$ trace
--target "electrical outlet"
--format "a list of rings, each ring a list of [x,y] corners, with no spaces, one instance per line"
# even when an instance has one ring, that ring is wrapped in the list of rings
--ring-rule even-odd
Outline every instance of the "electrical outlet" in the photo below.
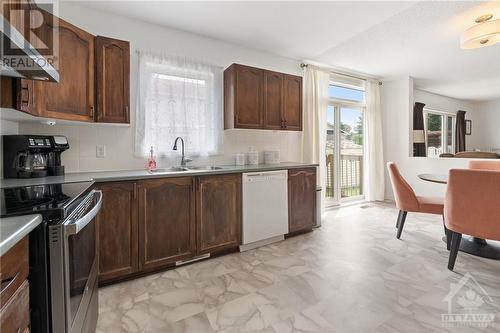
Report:
[[[104,158],[106,155],[106,146],[104,145],[97,145],[96,148],[96,157],[100,158]]]

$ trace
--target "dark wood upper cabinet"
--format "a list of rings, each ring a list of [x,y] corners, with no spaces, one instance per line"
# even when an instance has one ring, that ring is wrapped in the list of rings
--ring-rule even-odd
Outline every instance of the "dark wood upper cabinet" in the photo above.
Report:
[[[195,225],[195,202],[194,177],[181,177],[138,181],[139,239],[139,270],[152,270],[169,266],[180,260],[184,260],[194,256],[196,252]]]
[[[43,24],[28,33],[36,36],[35,40],[48,47],[38,50],[41,54],[53,61],[52,65],[59,73],[60,79],[58,83],[2,77],[2,91],[1,106],[16,109],[37,116],[48,118],[76,121],[118,123],[130,123],[130,47],[128,42],[100,36],[96,37],[89,33],[43,10],[36,7],[35,3],[30,3],[21,6],[29,6],[37,9],[40,14],[44,16]],[[33,18],[25,11],[18,11],[8,13],[22,13],[23,17],[16,18],[16,22]],[[13,2],[10,6],[14,9],[22,5]]]
[[[38,115],[39,111],[37,107],[37,98],[35,92],[35,81],[31,80],[24,79],[20,79],[15,81],[16,87],[16,108],[21,111],[34,115]]]
[[[281,130],[284,125],[284,118],[282,113],[283,107],[283,74],[269,71],[265,71],[264,74],[264,125],[266,129]]]
[[[289,75],[285,74],[283,81],[283,112],[284,128],[287,130],[302,131],[302,78],[297,76]]]
[[[96,121],[100,122],[117,123],[130,123],[130,118],[129,104],[130,98],[130,90],[129,86],[130,78],[130,46],[129,42],[100,36],[95,37],[95,53],[96,95]]]
[[[241,237],[241,174],[228,174],[226,175],[204,176],[198,178],[196,207],[197,211],[197,250],[198,254],[209,253],[231,248],[235,248],[239,246]]]
[[[25,79],[1,76],[1,84],[0,107],[5,108],[11,108],[37,116],[38,114],[38,110],[37,97],[35,93],[35,87],[36,81]]]
[[[52,118],[82,121],[94,121],[94,36],[79,28],[61,19],[57,19],[58,27],[54,27],[49,19],[43,26],[43,35],[56,32],[59,43],[58,54],[53,66],[58,70],[60,77],[59,83],[45,82],[36,82],[35,89],[40,116]],[[52,15],[47,12],[43,15]]]
[[[136,182],[118,182],[116,183],[106,183],[99,185],[99,189],[103,192],[103,202],[102,207],[97,217],[97,230],[99,249],[99,282],[103,283],[135,273],[138,269],[138,234],[136,188]]]
[[[236,64],[233,64],[224,71],[224,95],[225,129],[239,128],[254,129],[291,130],[298,131],[302,130],[302,77]]]
[[[244,128],[253,129],[262,128],[263,124],[263,76],[264,70],[242,65],[232,64],[224,73],[225,99],[224,108],[225,106],[225,119],[226,127]]]
[[[288,188],[289,210],[289,233],[311,230],[315,223],[316,215],[316,168],[305,168],[301,169],[290,169],[288,173]]]

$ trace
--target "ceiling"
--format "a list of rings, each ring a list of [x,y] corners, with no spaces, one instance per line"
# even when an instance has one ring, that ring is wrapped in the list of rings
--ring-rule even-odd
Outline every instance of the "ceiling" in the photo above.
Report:
[[[167,1],[100,1],[96,2],[84,2],[85,6],[152,23],[198,34],[298,60],[306,59],[383,78],[411,75],[417,88],[447,96],[469,100],[484,100],[500,98],[500,43],[494,46],[473,50],[461,50],[459,43],[460,33],[473,24],[474,18],[487,12],[495,13],[495,18],[500,18],[500,2],[458,1],[423,1],[419,2],[401,1],[300,2],[224,1],[177,2]]]
[[[500,2],[431,2],[418,3],[392,17],[381,24],[377,25],[318,56],[318,61],[325,63],[334,63],[340,67],[351,68],[382,77],[395,77],[406,74],[413,77],[416,88],[455,98],[467,100],[486,100],[500,98],[500,44],[479,49],[461,50],[459,39],[461,32],[474,24],[474,19],[485,13],[495,13],[495,18],[500,18]]]

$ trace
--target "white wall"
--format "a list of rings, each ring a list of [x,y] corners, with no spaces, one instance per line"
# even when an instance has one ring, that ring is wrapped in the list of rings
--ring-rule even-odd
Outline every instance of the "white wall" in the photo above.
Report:
[[[145,160],[133,157],[137,74],[137,59],[136,50],[146,50],[194,58],[225,67],[235,62],[298,75],[302,74],[298,61],[285,58],[200,36],[105,13],[79,6],[73,3],[60,2],[60,17],[95,35],[101,35],[131,41],[131,127],[89,126],[67,126],[57,125],[52,127],[39,124],[20,124],[19,128],[20,134],[62,134],[68,137],[71,149],[63,154],[63,162],[68,172],[106,170],[135,169],[144,167]],[[249,145],[261,150],[268,148],[280,148],[282,161],[300,161],[301,157],[300,141],[301,132],[262,131],[256,130],[231,130],[224,132],[224,154],[207,160],[197,160],[196,163],[210,163],[225,164],[232,163],[234,153],[248,151]],[[96,158],[95,150],[97,144],[106,146],[107,156],[103,158]],[[159,160],[159,166],[165,166],[178,161]]]
[[[443,196],[446,189],[446,185],[435,184],[423,181],[418,178],[418,174],[427,173],[448,173],[449,169],[454,168],[463,168],[467,166],[467,159],[444,159],[417,157],[410,156],[410,119],[414,98],[413,80],[409,77],[403,77],[384,81],[381,87],[381,107],[383,115],[384,158],[386,162],[393,161],[397,164],[402,174],[414,189],[418,195],[437,196]],[[393,199],[392,189],[389,178],[386,170],[386,198]]]
[[[472,122],[472,132],[473,134],[477,132],[482,134],[482,148],[487,149],[491,149],[500,150],[500,98],[495,100],[476,103],[475,107],[477,113],[481,115],[481,122]]]

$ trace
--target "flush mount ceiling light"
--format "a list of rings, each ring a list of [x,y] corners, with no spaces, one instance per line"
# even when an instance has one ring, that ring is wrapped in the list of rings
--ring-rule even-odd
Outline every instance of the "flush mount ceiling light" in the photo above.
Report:
[[[500,42],[500,20],[498,19],[492,20],[493,16],[492,14],[487,14],[479,17],[474,21],[478,24],[471,27],[462,33],[460,40],[462,49],[470,49],[479,48],[496,44],[496,43]]]

